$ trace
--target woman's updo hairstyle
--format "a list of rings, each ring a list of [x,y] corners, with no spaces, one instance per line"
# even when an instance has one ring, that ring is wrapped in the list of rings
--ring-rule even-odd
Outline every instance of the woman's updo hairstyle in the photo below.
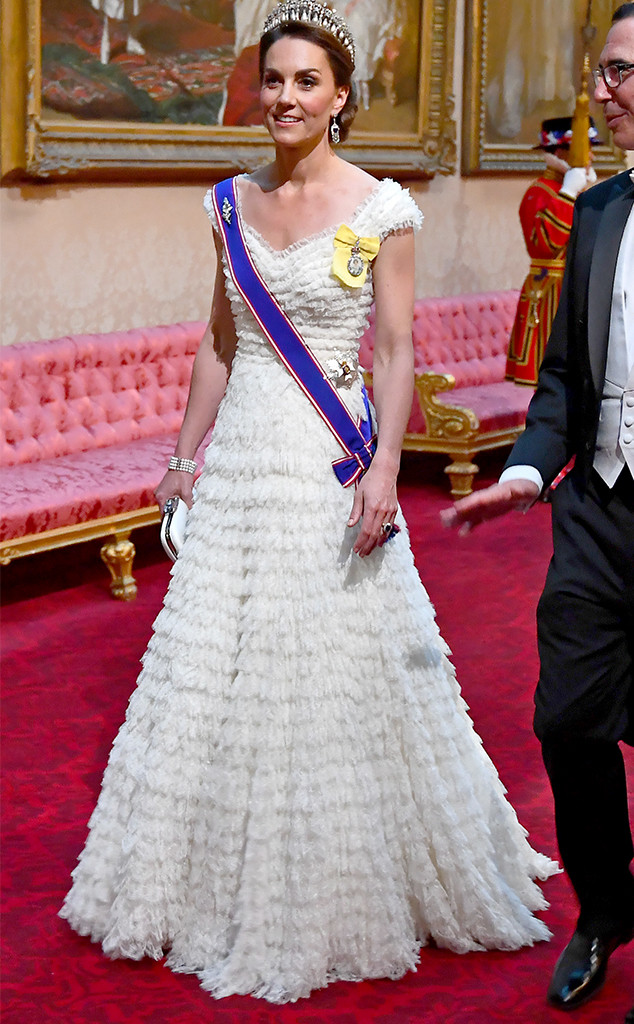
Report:
[[[337,88],[348,87],[349,91],[345,105],[337,116],[337,121],[340,131],[340,141],[345,142],[358,109],[357,90],[352,78],[354,67],[349,51],[336,38],[318,26],[300,22],[289,22],[273,28],[262,35],[259,48],[259,78],[262,83],[267,53],[273,44],[284,37],[300,38],[315,44],[325,51]]]

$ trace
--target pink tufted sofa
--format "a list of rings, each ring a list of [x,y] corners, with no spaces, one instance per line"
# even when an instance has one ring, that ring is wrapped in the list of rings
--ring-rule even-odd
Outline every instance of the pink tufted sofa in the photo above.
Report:
[[[512,290],[416,300],[413,331],[415,352],[416,389],[403,449],[445,453],[452,460],[446,468],[455,498],[470,494],[478,468],[473,459],[478,452],[512,444],[524,428],[525,415],[533,390],[504,380],[508,343],[519,296],[519,291]],[[371,367],[375,325],[372,320],[361,343],[361,365]],[[367,380],[371,387],[371,374],[366,374]]]
[[[133,529],[160,521],[152,492],[162,476],[174,447],[187,397],[192,362],[205,326],[200,321],[103,334],[79,335],[0,348],[1,444],[0,464],[4,467],[0,527],[0,564],[7,564],[13,558],[94,538],[107,538],[100,552],[112,575],[112,595],[125,600],[137,595],[132,566],[135,550],[129,538]]]

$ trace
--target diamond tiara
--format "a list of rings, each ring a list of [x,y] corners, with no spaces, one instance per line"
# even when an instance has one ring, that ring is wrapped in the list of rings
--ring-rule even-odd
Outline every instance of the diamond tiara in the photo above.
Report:
[[[262,33],[264,34],[273,29],[286,24],[294,22],[306,23],[321,28],[339,42],[348,52],[351,58],[353,67],[355,62],[355,47],[351,32],[343,18],[331,9],[321,0],[281,0],[277,7],[268,15],[264,22]]]

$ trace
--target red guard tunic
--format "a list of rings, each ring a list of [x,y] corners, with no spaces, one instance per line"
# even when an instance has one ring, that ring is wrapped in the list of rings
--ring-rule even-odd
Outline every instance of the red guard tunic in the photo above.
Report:
[[[523,285],[509,345],[506,370],[506,377],[517,383],[536,387],[538,372],[560,296],[567,244],[573,220],[574,200],[559,194],[564,176],[548,169],[528,188],[520,206],[519,215],[531,264],[529,273]]]

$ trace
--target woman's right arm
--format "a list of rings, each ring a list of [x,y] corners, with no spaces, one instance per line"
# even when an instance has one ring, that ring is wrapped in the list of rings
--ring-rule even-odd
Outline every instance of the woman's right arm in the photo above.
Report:
[[[230,304],[225,287],[222,259],[222,243],[214,230],[217,265],[211,314],[194,361],[187,404],[181,429],[174,454],[182,458],[193,459],[199,446],[216,417],[219,405],[225,391],[237,342]],[[173,496],[181,497],[191,508],[192,498],[193,475],[185,471],[168,470],[156,489],[155,496],[162,512],[166,500]]]

